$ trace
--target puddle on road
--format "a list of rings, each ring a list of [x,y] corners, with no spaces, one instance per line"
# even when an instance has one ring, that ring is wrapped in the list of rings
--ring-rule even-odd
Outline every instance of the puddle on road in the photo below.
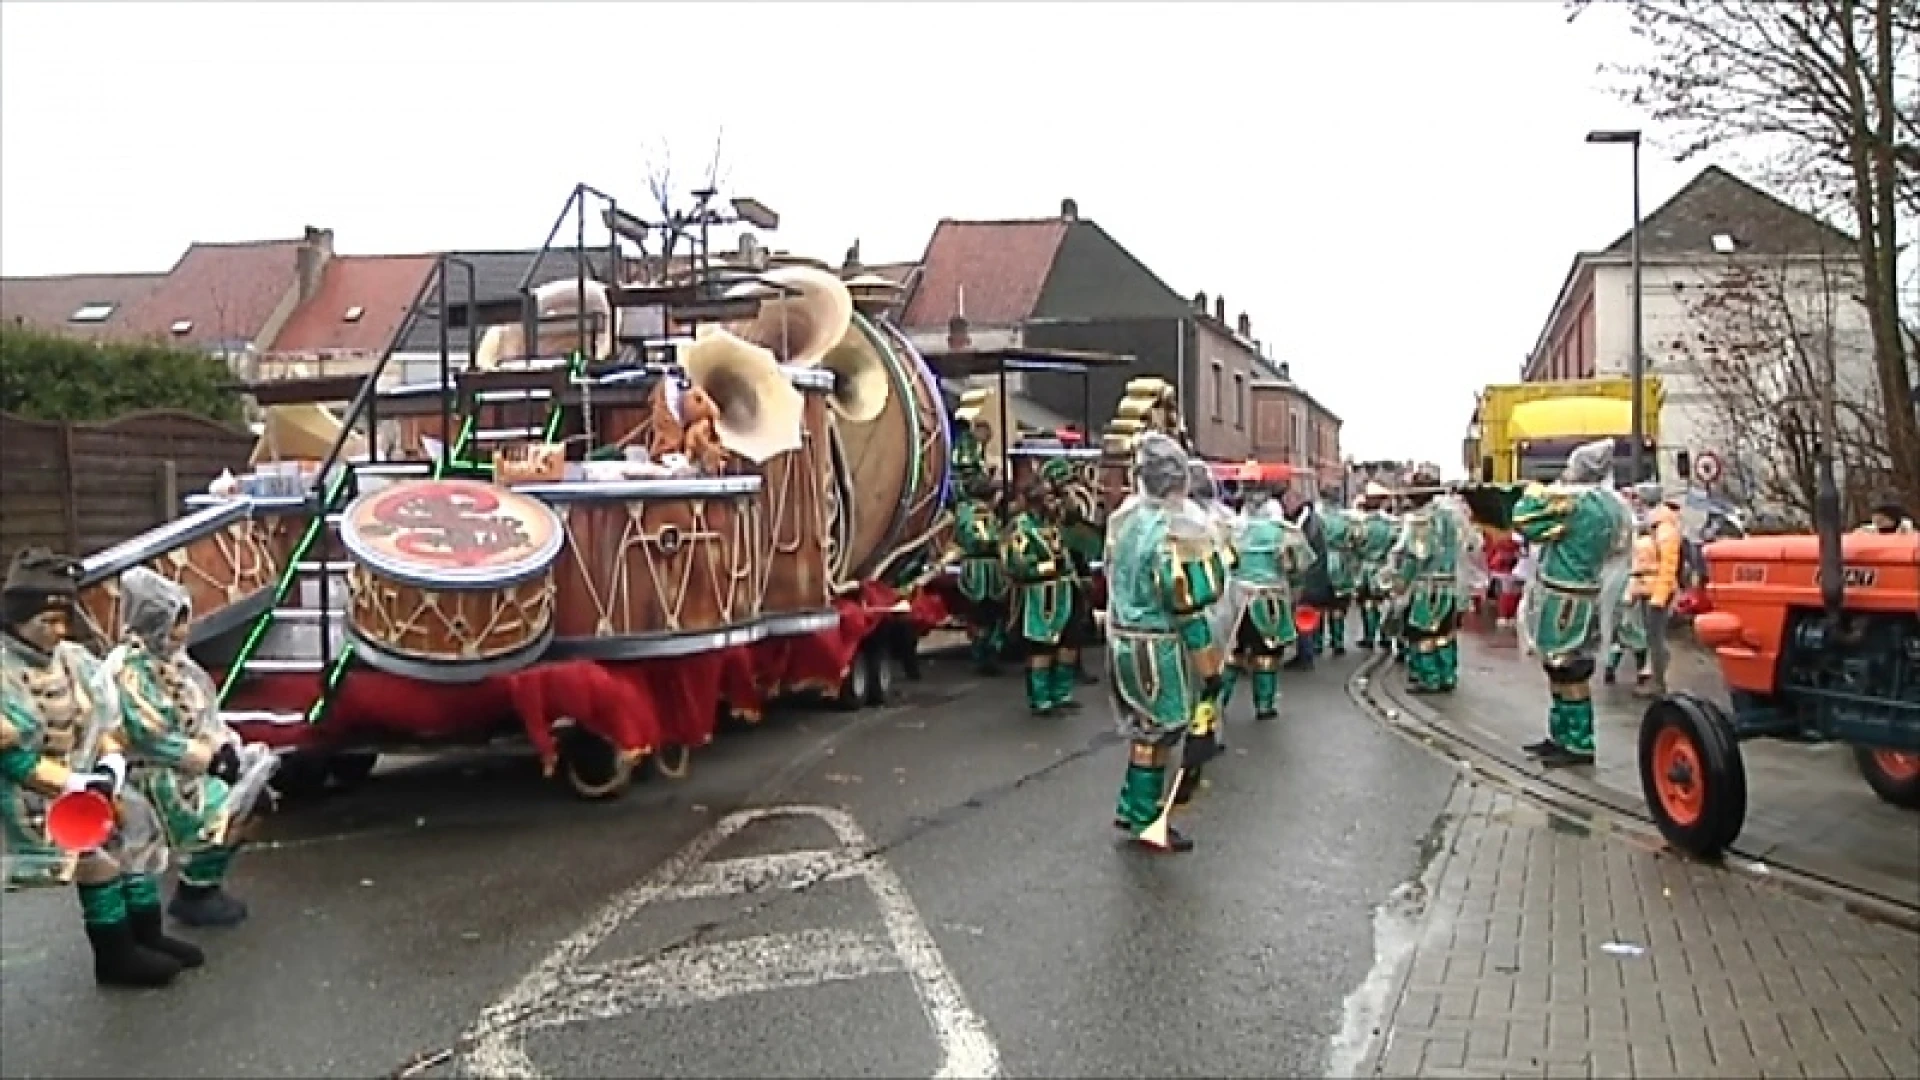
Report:
[[[1374,960],[1365,977],[1343,1002],[1341,1027],[1331,1042],[1327,1070],[1328,1077],[1353,1078],[1381,1035],[1401,969],[1421,937],[1438,869],[1438,858],[1446,849],[1453,825],[1453,815],[1441,814],[1420,841],[1414,877],[1398,885],[1374,911]]]

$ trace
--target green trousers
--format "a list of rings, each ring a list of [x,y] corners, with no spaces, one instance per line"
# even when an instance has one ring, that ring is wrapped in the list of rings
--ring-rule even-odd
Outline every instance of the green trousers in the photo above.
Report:
[[[1593,706],[1585,683],[1577,684],[1554,684],[1549,714],[1549,729],[1552,740],[1563,749],[1591,755],[1595,750]]]

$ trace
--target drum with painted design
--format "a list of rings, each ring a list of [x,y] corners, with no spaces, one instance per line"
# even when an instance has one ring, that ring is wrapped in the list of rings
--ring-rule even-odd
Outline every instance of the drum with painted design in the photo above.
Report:
[[[561,521],[545,503],[515,491],[467,479],[407,480],[356,499],[342,515],[341,538],[350,558],[348,632],[366,663],[394,674],[433,681],[465,683],[514,670],[540,659],[554,636],[554,564],[565,542]]]
[[[549,503],[559,516],[565,543],[555,568],[555,654],[616,659],[683,655],[750,641],[760,636],[766,548],[760,505],[763,482],[753,475],[525,485],[515,491]]]
[[[759,494],[760,513],[766,530],[766,556],[763,563],[762,622],[767,635],[810,633],[838,622],[830,599],[833,570],[845,556],[848,541],[841,528],[848,519],[836,509],[850,500],[850,493],[839,485],[845,476],[833,464],[831,422],[827,402],[833,387],[833,374],[823,370],[785,367],[789,380],[803,395],[803,446],[768,459],[757,471],[764,484]]]

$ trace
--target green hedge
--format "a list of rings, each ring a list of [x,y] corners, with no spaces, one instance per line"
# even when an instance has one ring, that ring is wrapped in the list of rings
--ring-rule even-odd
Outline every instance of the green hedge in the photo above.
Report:
[[[241,398],[226,387],[234,381],[224,360],[200,352],[147,343],[86,341],[19,326],[0,328],[0,410],[42,421],[101,422],[138,410],[171,408],[183,410],[236,425],[243,419]]]

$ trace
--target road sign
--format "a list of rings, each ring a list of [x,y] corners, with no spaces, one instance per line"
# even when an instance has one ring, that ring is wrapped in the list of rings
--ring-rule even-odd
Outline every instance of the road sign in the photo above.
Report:
[[[1718,455],[1710,451],[1701,453],[1695,462],[1694,469],[1696,477],[1703,483],[1710,486],[1718,481],[1722,474],[1722,463]]]

